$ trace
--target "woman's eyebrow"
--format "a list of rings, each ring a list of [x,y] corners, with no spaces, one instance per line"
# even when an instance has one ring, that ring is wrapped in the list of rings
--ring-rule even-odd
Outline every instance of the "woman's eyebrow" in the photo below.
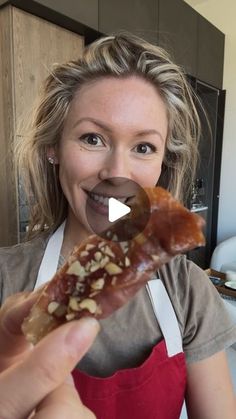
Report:
[[[106,131],[112,133],[112,129],[110,128],[104,123],[93,118],[89,117],[85,117],[76,121],[72,128],[74,128],[80,124],[85,121],[91,122]]]
[[[158,130],[152,129],[146,129],[148,130],[144,130],[136,132],[135,136],[142,137],[142,136],[151,135],[158,135],[163,142],[164,140],[161,134]]]
[[[76,121],[76,122],[73,126],[73,128],[86,121],[91,122],[109,133],[112,133],[113,131],[108,125],[94,118],[89,117],[85,117]],[[158,135],[163,142],[164,142],[164,140],[161,134],[158,130],[152,129],[146,129],[144,130],[135,132],[134,136],[138,137],[142,137],[148,135]]]

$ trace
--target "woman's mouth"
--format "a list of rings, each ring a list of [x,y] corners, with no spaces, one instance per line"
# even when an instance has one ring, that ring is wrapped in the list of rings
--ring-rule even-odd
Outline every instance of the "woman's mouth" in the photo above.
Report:
[[[113,195],[109,196],[106,196],[98,194],[89,191],[85,191],[88,197],[88,201],[87,201],[90,207],[101,214],[104,215],[108,216],[109,202],[109,198],[114,198],[118,200],[124,204],[129,200],[129,197],[117,197]]]
[[[116,199],[125,204],[129,198],[130,197],[121,197],[109,196],[105,196],[90,192],[88,192],[89,197],[97,202],[98,202],[106,206],[108,206],[109,200],[111,197]]]

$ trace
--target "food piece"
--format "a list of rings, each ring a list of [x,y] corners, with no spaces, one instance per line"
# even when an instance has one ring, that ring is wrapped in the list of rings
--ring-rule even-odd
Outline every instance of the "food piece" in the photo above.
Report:
[[[158,188],[144,188],[150,200],[150,217],[145,229],[132,240],[125,242],[120,242],[102,238],[96,235],[89,236],[80,246],[75,248],[65,265],[55,274],[53,278],[45,287],[29,315],[23,322],[22,329],[28,340],[35,344],[48,333],[63,323],[86,316],[93,316],[99,319],[106,317],[130,300],[134,295],[151,277],[159,267],[176,255],[205,244],[202,228],[204,222],[201,217],[185,208],[164,189]],[[137,196],[136,206],[133,207],[132,215],[124,221],[120,220],[107,232],[107,238],[116,238],[128,228],[139,229],[134,220],[140,220],[142,205],[142,196]]]

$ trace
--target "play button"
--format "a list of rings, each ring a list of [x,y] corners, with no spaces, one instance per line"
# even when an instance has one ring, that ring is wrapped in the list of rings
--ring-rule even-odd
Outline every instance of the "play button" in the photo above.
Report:
[[[113,222],[116,221],[129,213],[130,213],[131,209],[126,205],[122,203],[118,200],[114,198],[109,198],[108,205],[108,218],[109,222]]]
[[[87,190],[86,211],[87,221],[92,232],[107,240],[122,241],[132,240],[137,235],[143,231],[147,224],[150,216],[150,204],[149,199],[144,189],[137,183],[127,178],[119,177],[113,177],[105,180],[97,184],[94,188]]]

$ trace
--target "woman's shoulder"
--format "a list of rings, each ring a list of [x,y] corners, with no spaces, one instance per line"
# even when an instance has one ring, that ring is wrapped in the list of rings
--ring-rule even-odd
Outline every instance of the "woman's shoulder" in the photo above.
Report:
[[[41,250],[43,251],[47,243],[49,237],[49,233],[45,231],[40,234],[32,239],[27,241],[22,242],[11,246],[1,247],[0,248],[0,261],[4,263],[4,262],[8,260],[8,263],[12,258],[19,257],[17,256],[22,257],[32,252],[33,253]]]
[[[182,330],[184,330],[188,318],[194,310],[203,312],[205,299],[208,298],[212,303],[221,300],[218,293],[205,272],[197,265],[193,262],[187,259],[186,255],[178,255],[169,261],[167,264],[163,265],[159,271],[160,277],[166,289],[176,313]]]
[[[2,302],[10,295],[19,292],[27,290],[31,291],[34,287],[35,282],[37,277],[37,273],[40,265],[49,236],[48,232],[44,232],[31,240],[8,247],[4,247],[0,248],[0,301]]]
[[[166,288],[176,314],[179,324],[183,340],[184,351],[186,356],[187,362],[196,362],[206,358],[234,343],[236,338],[236,327],[226,310],[224,303],[218,292],[204,271],[194,263],[190,261],[184,256],[178,256],[162,267],[160,271],[160,276]]]
[[[208,286],[210,281],[207,275],[202,268],[197,265],[186,257],[186,255],[178,255],[170,260],[170,261],[161,267],[160,272],[161,278],[172,296],[174,292],[178,292],[179,296],[183,293],[188,292],[190,287],[196,290],[200,286]]]

